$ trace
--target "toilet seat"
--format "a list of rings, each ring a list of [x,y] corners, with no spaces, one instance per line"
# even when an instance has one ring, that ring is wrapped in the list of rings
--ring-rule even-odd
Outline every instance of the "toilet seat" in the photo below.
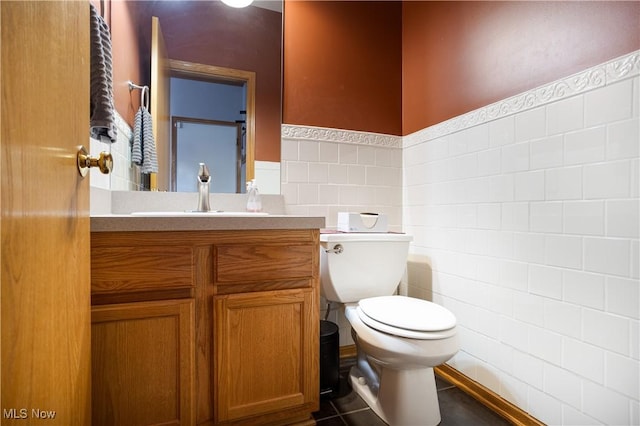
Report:
[[[437,304],[424,300],[402,296],[380,296],[361,300],[356,310],[361,320],[368,326],[382,332],[408,338],[423,340],[443,339],[455,335],[456,318],[449,310]]]

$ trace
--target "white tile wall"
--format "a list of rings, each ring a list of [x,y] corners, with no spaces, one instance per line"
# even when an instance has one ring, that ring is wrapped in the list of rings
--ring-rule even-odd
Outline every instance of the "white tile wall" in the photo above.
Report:
[[[400,231],[402,226],[402,154],[400,137],[385,136],[383,140],[379,141],[381,135],[361,132],[335,131],[301,126],[284,125],[281,158],[281,186],[288,214],[325,215],[327,228],[335,228],[337,224],[337,215],[338,211],[373,212],[388,214],[390,230]]]
[[[114,164],[112,173],[108,175],[103,175],[96,169],[91,169],[90,174],[91,186],[104,189],[117,190],[129,190],[135,188],[134,167],[131,163],[130,148],[130,143],[132,136],[132,131],[124,119],[116,112],[115,115],[116,120],[117,136],[116,142],[112,144],[103,143],[94,139],[90,139],[90,151],[93,156],[97,156],[101,151],[110,152],[112,155]]]
[[[584,75],[603,75],[599,86],[581,87],[579,75],[548,86],[572,89],[560,99],[537,98],[550,90],[544,88],[530,92],[536,99],[529,108],[515,109],[507,117],[486,118],[499,108],[488,108],[404,137],[403,230],[414,235],[412,253],[428,264],[433,278],[427,297],[455,312],[461,332],[461,350],[449,363],[547,424],[593,424],[624,425],[640,423],[640,354],[639,345],[640,285],[638,277],[640,202],[638,197],[640,130],[640,54],[635,52],[617,62],[586,71]],[[626,64],[626,72],[613,72]],[[508,100],[503,105],[517,105]]]
[[[261,194],[280,194],[280,163],[278,162],[255,161],[255,179]]]

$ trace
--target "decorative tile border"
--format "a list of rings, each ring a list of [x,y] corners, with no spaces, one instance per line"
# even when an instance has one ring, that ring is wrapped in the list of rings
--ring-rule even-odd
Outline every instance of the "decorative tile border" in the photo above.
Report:
[[[314,141],[318,141],[364,145],[392,148],[402,148],[402,137],[382,134],[358,131],[327,128],[283,124],[281,127],[281,135],[283,139],[290,139]]]
[[[403,138],[404,147],[410,146],[437,138],[500,118],[515,114],[582,93],[640,75],[640,51],[636,51],[608,62],[546,85],[478,109],[408,135]]]

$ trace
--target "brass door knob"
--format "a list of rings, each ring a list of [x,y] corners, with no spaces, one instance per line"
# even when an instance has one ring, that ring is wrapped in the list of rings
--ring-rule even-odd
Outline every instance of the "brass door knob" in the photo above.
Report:
[[[98,167],[102,174],[109,174],[113,169],[113,158],[111,154],[107,152],[101,152],[98,158],[91,157],[84,146],[80,146],[77,153],[77,165],[79,174],[83,177],[87,175],[90,167]]]

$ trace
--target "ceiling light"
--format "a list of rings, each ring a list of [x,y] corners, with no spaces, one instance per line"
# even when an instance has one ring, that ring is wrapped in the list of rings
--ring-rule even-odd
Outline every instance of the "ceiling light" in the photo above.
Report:
[[[254,1],[252,0],[221,0],[223,3],[231,7],[238,8],[243,8],[248,6]]]

